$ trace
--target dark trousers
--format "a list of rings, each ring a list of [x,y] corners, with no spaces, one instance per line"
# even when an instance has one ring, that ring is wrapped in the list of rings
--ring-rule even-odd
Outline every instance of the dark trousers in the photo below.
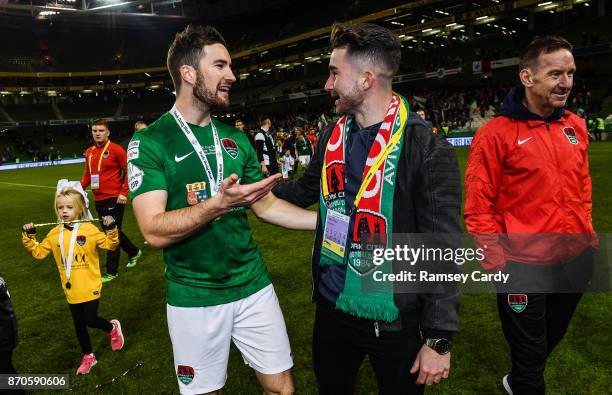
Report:
[[[119,232],[120,247],[113,251],[107,251],[106,272],[110,274],[117,275],[119,267],[120,251],[122,249],[127,253],[130,258],[138,254],[138,249],[121,230],[122,221],[125,208],[125,205],[117,203],[116,198],[111,199],[102,200],[94,202],[99,217],[106,216],[111,216],[115,219]]]
[[[317,303],[313,339],[313,362],[320,395],[345,395],[354,394],[358,370],[367,354],[377,379],[380,394],[423,394],[424,386],[416,384],[417,374],[410,374],[410,370],[418,352],[423,344],[418,327],[419,317],[415,314],[414,320],[408,320],[411,326],[392,331],[380,330],[377,338],[374,328],[374,321],[354,317],[336,310],[330,305],[324,302]]]
[[[497,297],[498,310],[504,335],[510,347],[512,366],[511,372],[513,393],[517,395],[530,394],[545,394],[544,372],[547,358],[564,336],[577,306],[582,296],[580,291],[570,293],[531,293],[517,294],[499,293]],[[558,277],[576,272],[577,268],[582,267],[582,275],[571,276],[575,279],[583,284],[572,284],[572,288],[562,287],[566,289],[578,290],[585,290],[593,270],[593,256],[591,252],[587,251],[573,261],[565,265],[560,265],[551,278],[558,284],[565,285]]]
[[[100,329],[108,333],[113,329],[113,325],[107,320],[98,316],[98,309],[99,299],[77,304],[69,304],[69,307],[72,314],[76,334],[83,354],[87,354],[92,353],[92,349],[87,327]]]
[[[15,374],[17,373],[12,363],[12,357],[13,349],[8,349],[10,350],[0,351],[0,374]],[[0,395],[9,394],[27,394],[24,390],[20,388],[16,389],[0,389]]]

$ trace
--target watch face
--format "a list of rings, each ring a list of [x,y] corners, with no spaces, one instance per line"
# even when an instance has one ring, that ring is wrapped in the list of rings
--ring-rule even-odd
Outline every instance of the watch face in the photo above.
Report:
[[[427,343],[425,343],[439,354],[443,355],[449,353],[450,351],[450,346],[451,344],[449,340],[445,339],[427,339]]]

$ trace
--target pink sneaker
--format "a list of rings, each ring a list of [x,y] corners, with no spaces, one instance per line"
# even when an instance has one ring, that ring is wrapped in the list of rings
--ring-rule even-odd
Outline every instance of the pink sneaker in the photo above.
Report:
[[[78,369],[77,370],[77,375],[82,374],[80,375],[88,374],[93,366],[97,364],[97,361],[94,354],[90,354],[85,354],[82,359],[81,363]]]
[[[113,325],[113,329],[107,335],[110,341],[112,350],[117,351],[122,349],[124,344],[124,336],[123,336],[120,322],[115,319],[110,321]]]

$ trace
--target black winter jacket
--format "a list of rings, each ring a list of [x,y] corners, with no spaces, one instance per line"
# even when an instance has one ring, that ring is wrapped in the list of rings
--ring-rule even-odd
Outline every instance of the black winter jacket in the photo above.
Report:
[[[458,162],[453,148],[449,143],[436,137],[428,126],[417,114],[411,113],[406,127],[403,145],[397,171],[393,210],[393,233],[436,233],[461,234],[460,216],[461,194],[460,178]],[[405,293],[395,292],[394,301],[400,312],[400,317],[417,312],[421,318],[420,325],[425,337],[434,338],[444,337],[449,338],[458,330],[458,315],[460,294],[458,288],[454,288],[451,292],[428,294]],[[306,207],[319,202],[320,180],[326,146],[334,126],[333,123],[325,132],[321,133],[315,153],[308,167],[300,179],[277,185],[273,191],[276,196],[302,207]],[[313,301],[318,301],[319,262],[322,240],[323,226],[319,215],[312,259]],[[402,266],[394,263],[394,272],[398,273]]]

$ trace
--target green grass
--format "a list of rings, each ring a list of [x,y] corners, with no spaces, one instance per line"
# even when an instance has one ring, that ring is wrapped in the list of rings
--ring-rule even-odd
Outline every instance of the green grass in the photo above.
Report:
[[[74,375],[81,357],[68,308],[52,258],[35,262],[20,244],[20,228],[23,223],[53,221],[53,188],[59,178],[80,179],[82,165],[66,166],[0,172],[0,201],[5,225],[0,231],[0,274],[6,278],[18,316],[20,341],[13,356],[17,371],[33,373],[69,373],[71,389],[76,393],[178,393],[173,368],[172,352],[165,316],[165,288],[161,253],[147,248],[140,264],[131,270],[126,269],[127,258],[123,253],[119,278],[105,286],[100,305],[100,315],[108,319],[117,318],[121,320],[126,338],[126,346],[121,352],[112,352],[104,335],[98,331],[89,331],[99,363],[87,377]],[[251,217],[255,238],[263,252],[285,315],[295,361],[293,372],[297,394],[316,394],[316,387],[311,358],[311,333],[315,308],[311,303],[310,257],[313,234],[309,232],[294,232],[263,224]],[[584,295],[566,336],[550,358],[546,372],[547,389],[550,394],[584,393],[593,394],[609,393],[612,383],[611,373],[612,359],[609,342],[612,301],[610,294]],[[498,321],[494,295],[471,295],[463,295],[460,319],[461,331],[456,335],[452,355],[452,372],[449,379],[427,392],[438,394],[503,394],[499,381],[509,368],[508,350]],[[609,192],[612,164],[612,143],[592,144],[590,156],[594,188],[594,227],[601,233],[611,232],[612,226],[612,197]],[[238,352],[232,348],[226,388],[226,394],[261,394],[254,374],[243,362]],[[376,394],[376,385],[372,370],[366,360],[358,379],[358,394]],[[129,206],[124,223],[124,230],[139,246],[144,243]],[[468,152],[464,147],[458,153],[463,171]],[[35,186],[20,186],[7,183],[30,184]],[[42,229],[37,237],[45,235]]]

